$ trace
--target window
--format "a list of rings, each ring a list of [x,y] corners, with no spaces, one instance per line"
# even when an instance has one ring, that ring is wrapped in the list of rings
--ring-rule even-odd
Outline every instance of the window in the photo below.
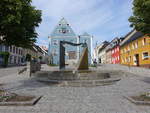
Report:
[[[146,43],[146,38],[144,38],[142,42],[143,42],[143,45],[147,44]]]
[[[14,62],[16,65],[17,61],[17,56],[14,56]]]
[[[143,54],[143,58],[144,60],[148,59],[149,55],[148,57],[148,52],[144,52]]]
[[[58,40],[53,40],[53,45],[58,45]]]
[[[135,48],[133,43],[132,45],[132,49],[134,49]]]
[[[9,52],[7,51],[9,51],[9,47],[7,46],[5,46],[5,51]]]
[[[138,42],[135,43],[135,48],[138,48]]]
[[[129,61],[128,60],[128,58],[125,58],[125,62]]]
[[[0,45],[0,51],[2,51],[2,47],[4,46]]]
[[[63,30],[59,30],[59,33],[63,32],[61,31]]]
[[[67,33],[69,33],[69,30],[66,30]]]
[[[13,48],[13,53],[15,53],[15,45]]]
[[[129,62],[131,62],[131,56],[129,56],[128,61]]]
[[[13,56],[11,54],[9,58],[9,63],[12,63]]]
[[[112,55],[114,52],[114,50],[112,50]]]
[[[16,46],[16,54],[18,54],[18,48]]]
[[[122,63],[124,63],[124,59],[122,57]]]
[[[130,51],[130,47],[128,45],[128,51]]]
[[[12,52],[12,46],[10,46],[9,51]]]
[[[86,38],[84,41],[83,39],[83,43],[87,43],[87,42]]]
[[[66,34],[64,33],[66,33],[66,28],[62,28],[62,33]]]

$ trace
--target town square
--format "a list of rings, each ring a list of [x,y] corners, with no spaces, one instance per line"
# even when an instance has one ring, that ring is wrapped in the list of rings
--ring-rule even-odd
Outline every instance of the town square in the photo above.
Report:
[[[150,0],[127,0],[123,1],[117,0],[107,0],[107,4],[105,0],[50,0],[1,0],[0,3],[0,113],[150,113],[150,13]]]

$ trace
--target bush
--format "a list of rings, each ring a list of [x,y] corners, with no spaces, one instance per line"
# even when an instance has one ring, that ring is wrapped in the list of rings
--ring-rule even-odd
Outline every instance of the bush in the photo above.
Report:
[[[3,65],[3,67],[7,67],[8,65],[8,60],[10,55],[9,52],[0,52],[0,54],[4,60],[3,61],[2,67]]]

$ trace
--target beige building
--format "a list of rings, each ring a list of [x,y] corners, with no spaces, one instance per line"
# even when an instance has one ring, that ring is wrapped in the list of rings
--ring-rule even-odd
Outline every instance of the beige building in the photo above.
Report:
[[[35,45],[31,48],[33,49],[24,49],[24,56],[27,56],[25,55],[30,54],[32,59],[37,59],[44,63],[49,63],[50,57],[48,54],[48,52],[43,48],[37,45]],[[38,58],[42,57],[41,58],[41,59]]]
[[[107,64],[111,64],[112,59],[111,58],[111,49],[107,49],[109,50],[106,50],[106,62]]]
[[[6,46],[2,44],[0,46],[0,52],[8,52],[10,53],[8,61],[9,66],[10,65],[20,65],[25,62],[26,62],[26,58],[27,54],[31,55],[32,60],[34,58],[39,60],[39,57],[43,58],[41,60],[41,62],[45,63],[49,63],[49,60],[50,58],[47,52],[47,51],[36,45],[35,45],[30,49],[26,49],[21,47],[11,46]],[[2,64],[4,59],[2,58],[4,57],[0,56],[0,65]]]
[[[96,47],[94,50],[94,55],[93,55],[97,63],[106,63],[106,47],[108,46],[109,42],[105,41],[104,42],[97,46]]]

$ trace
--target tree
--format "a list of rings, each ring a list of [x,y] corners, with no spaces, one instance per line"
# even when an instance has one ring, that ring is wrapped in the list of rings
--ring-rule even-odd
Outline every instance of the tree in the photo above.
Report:
[[[39,56],[39,59],[42,60],[42,56]]]
[[[41,16],[41,11],[36,9],[36,8],[31,5],[31,0],[0,0],[0,36],[0,43],[3,43],[7,45],[13,45],[26,48],[31,47],[32,44],[36,42],[37,36],[37,32],[36,34],[35,28],[38,27],[40,22],[42,21]]]
[[[133,3],[133,9],[132,7],[133,11],[133,17],[132,15],[129,19],[129,22],[131,22],[131,25],[130,26],[135,28],[135,29],[144,33],[145,34],[146,34],[150,35],[150,0],[134,0]]]
[[[26,61],[31,61],[31,55],[30,54],[26,54]]]

